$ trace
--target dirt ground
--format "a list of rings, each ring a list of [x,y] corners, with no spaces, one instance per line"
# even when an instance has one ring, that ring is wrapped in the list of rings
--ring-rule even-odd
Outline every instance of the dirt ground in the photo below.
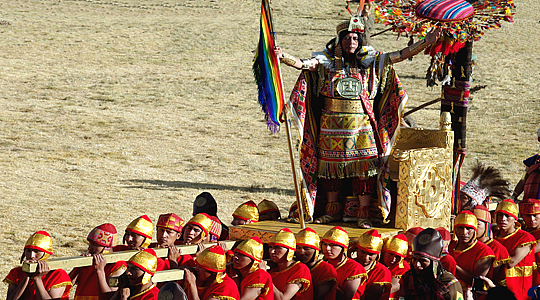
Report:
[[[257,103],[251,68],[253,54],[258,38],[260,2],[235,0],[144,0],[65,0],[43,1],[3,1],[0,6],[0,134],[0,243],[0,274],[3,278],[10,269],[18,265],[24,243],[33,231],[46,230],[53,235],[56,256],[78,256],[86,247],[85,236],[95,226],[108,221],[115,224],[121,233],[132,219],[147,213],[154,221],[162,213],[174,212],[188,220],[195,196],[207,190],[218,200],[220,217],[229,224],[234,208],[248,200],[271,199],[281,205],[283,215],[294,198],[285,131],[270,136]],[[539,126],[540,41],[538,37],[540,2],[533,0],[516,0],[515,23],[489,32],[474,47],[477,60],[473,85],[487,86],[473,94],[468,119],[467,156],[464,170],[465,178],[475,158],[501,169],[513,187],[522,175],[522,160],[538,150],[535,133]],[[311,52],[320,50],[335,34],[335,25],[344,18],[343,1],[277,0],[272,4],[278,43],[288,52],[300,57],[309,57]],[[430,58],[419,56],[396,66],[410,99],[406,110],[438,97],[441,87],[425,88],[424,74]],[[407,39],[396,41],[395,34],[388,33],[372,38],[375,49],[392,52],[406,46]],[[439,105],[412,114],[422,128],[438,128]],[[290,91],[298,74],[296,70],[283,68],[285,90]],[[0,294],[5,294],[8,286],[2,285]],[[385,29],[377,24],[376,31]]]

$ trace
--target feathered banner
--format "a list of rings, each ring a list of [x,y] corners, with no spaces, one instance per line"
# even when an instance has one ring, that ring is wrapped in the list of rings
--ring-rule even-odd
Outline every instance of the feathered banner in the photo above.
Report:
[[[260,27],[260,36],[257,50],[253,66],[253,71],[258,88],[258,101],[264,111],[268,126],[272,133],[278,132],[280,127],[279,118],[283,110],[284,104],[284,95],[281,76],[279,68],[279,61],[274,51],[275,46],[270,12],[267,0],[262,0],[261,8]]]

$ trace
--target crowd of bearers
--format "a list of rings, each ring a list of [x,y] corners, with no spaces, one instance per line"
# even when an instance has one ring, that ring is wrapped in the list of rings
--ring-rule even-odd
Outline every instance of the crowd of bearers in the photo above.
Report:
[[[306,227],[295,235],[289,228],[283,228],[271,238],[267,250],[259,237],[252,237],[241,242],[231,252],[221,241],[224,226],[215,213],[211,215],[205,212],[195,213],[187,223],[175,213],[160,214],[156,224],[156,241],[152,243],[154,229],[152,220],[144,214],[128,224],[124,232],[123,245],[117,245],[118,235],[114,225],[107,223],[94,227],[87,236],[88,250],[81,255],[94,257],[92,266],[75,268],[68,275],[63,269],[50,270],[46,260],[52,253],[52,238],[47,232],[39,231],[33,234],[25,244],[21,261],[37,262],[37,272],[33,274],[24,273],[21,267],[13,268],[3,281],[9,284],[7,300],[25,300],[68,299],[71,286],[76,286],[75,300],[156,300],[162,285],[151,281],[157,271],[180,268],[185,270],[184,280],[177,282],[178,289],[183,290],[187,300],[304,300],[425,299],[449,300],[466,299],[490,299],[490,294],[511,295],[516,299],[525,300],[534,295],[528,290],[539,285],[540,275],[537,265],[540,261],[540,199],[526,199],[518,204],[508,199],[499,203],[493,215],[481,204],[458,214],[453,221],[453,235],[445,228],[412,228],[405,232],[384,238],[376,229],[368,230],[351,241],[347,231],[338,226],[331,228],[320,238],[315,230]],[[259,222],[259,209],[264,209],[267,218],[279,218],[279,214],[274,214],[275,204],[265,199],[258,205],[251,201],[241,204],[233,214],[235,224],[249,224]],[[107,263],[104,254],[128,250],[138,250],[129,260]],[[211,195],[202,193],[193,209],[213,211],[214,207]],[[179,245],[198,245],[196,254],[182,254]],[[158,258],[153,248],[168,248],[168,255],[163,258]],[[108,283],[112,277],[118,277],[118,287],[111,287]],[[219,244],[206,249],[203,243],[217,240]],[[492,287],[490,291],[480,291],[478,281],[482,287]],[[490,225],[494,218],[498,226]],[[523,225],[517,220],[521,214]]]

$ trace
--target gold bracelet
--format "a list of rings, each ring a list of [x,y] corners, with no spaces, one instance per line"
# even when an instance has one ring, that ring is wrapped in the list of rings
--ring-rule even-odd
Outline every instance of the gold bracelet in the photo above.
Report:
[[[294,66],[297,62],[295,57],[287,53],[283,53],[283,57],[279,59],[281,60],[280,61],[289,66]]]
[[[422,41],[417,42],[412,45],[408,47],[413,56],[421,52],[430,45],[425,41],[425,39],[420,40]]]

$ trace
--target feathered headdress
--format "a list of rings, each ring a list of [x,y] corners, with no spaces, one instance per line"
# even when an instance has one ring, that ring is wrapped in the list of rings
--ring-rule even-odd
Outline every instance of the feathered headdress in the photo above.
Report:
[[[506,199],[510,197],[509,182],[503,178],[499,170],[491,166],[486,166],[478,160],[476,164],[472,169],[473,173],[470,181],[467,182],[461,189],[461,193],[466,195],[470,199],[461,199],[462,204],[465,203],[470,202],[470,209],[479,204],[483,204],[486,198],[491,198]]]

